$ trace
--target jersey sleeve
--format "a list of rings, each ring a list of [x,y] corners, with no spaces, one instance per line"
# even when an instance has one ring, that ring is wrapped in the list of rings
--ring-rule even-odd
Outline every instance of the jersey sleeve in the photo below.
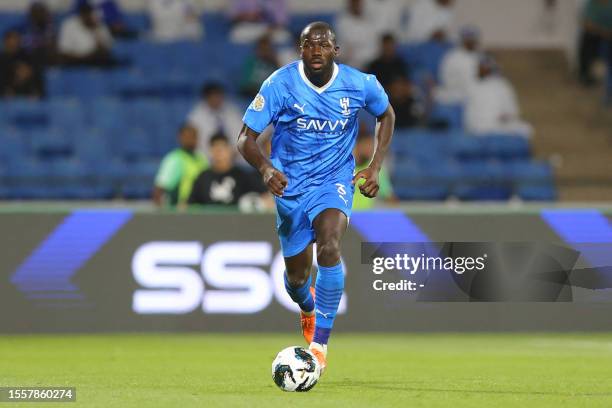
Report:
[[[182,176],[181,164],[179,158],[175,154],[169,153],[162,161],[155,179],[155,185],[158,187],[168,191],[174,189],[178,184]]]
[[[375,75],[365,74],[364,82],[365,88],[365,109],[371,114],[376,117],[382,115],[386,110],[389,104],[389,99],[383,87],[377,79]]]
[[[260,133],[271,123],[276,119],[282,108],[283,99],[281,95],[280,84],[279,80],[273,79],[275,74],[272,74],[262,85],[259,92],[255,97],[247,109],[243,117],[244,124],[254,131]]]

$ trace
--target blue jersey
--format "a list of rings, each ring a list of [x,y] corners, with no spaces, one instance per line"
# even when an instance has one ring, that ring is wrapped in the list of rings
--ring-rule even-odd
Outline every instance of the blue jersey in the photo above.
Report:
[[[348,66],[335,63],[333,74],[329,82],[321,88],[311,83],[306,76],[302,61],[296,61],[285,66],[274,72],[263,84],[258,94],[248,108],[243,118],[244,124],[260,134],[271,122],[275,128],[272,142],[271,163],[288,177],[288,183],[283,196],[293,196],[300,195],[335,179],[351,177],[354,169],[354,161],[352,153],[358,131],[358,111],[364,107],[371,115],[380,116],[385,112],[389,103],[386,93],[374,75],[366,74]]]

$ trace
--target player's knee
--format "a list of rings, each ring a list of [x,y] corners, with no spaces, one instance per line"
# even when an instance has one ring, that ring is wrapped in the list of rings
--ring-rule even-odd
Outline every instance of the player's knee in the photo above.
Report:
[[[307,283],[308,279],[308,275],[307,270],[303,270],[287,270],[287,280],[290,286],[295,288],[300,287]]]
[[[317,257],[318,263],[324,266],[332,266],[338,264],[340,261],[340,243],[338,239],[332,238],[333,239],[328,239],[317,241]]]

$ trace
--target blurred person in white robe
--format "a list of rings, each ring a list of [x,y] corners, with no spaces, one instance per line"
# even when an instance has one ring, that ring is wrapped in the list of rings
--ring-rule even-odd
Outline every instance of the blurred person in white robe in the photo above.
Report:
[[[148,10],[152,23],[152,35],[154,40],[162,42],[168,42],[184,40],[200,40],[203,36],[203,26],[194,4],[192,0],[148,0]]]
[[[407,7],[404,0],[368,0],[365,4],[365,14],[368,20],[372,21],[372,27],[379,38],[386,34],[390,34],[399,39],[403,38],[405,29],[404,25],[407,12]]]
[[[461,44],[450,51],[444,57],[440,66],[440,86],[435,89],[435,98],[438,102],[451,104],[456,103],[464,103],[467,97],[469,89],[478,81],[478,76],[480,56],[479,50],[480,38],[480,33],[478,29],[470,26],[462,29],[460,34]]]
[[[378,50],[379,37],[373,32],[373,23],[368,17],[365,12],[365,5],[363,0],[347,0],[347,8],[338,15],[336,26],[336,31],[340,48],[340,53],[339,57],[341,61],[356,68],[361,69],[368,63],[376,57]]]
[[[509,133],[529,138],[533,132],[532,126],[521,119],[519,106],[515,92],[509,81],[499,74],[495,61],[489,56],[484,56],[481,60],[479,66],[479,79],[469,90],[465,113],[465,120],[466,130],[476,136],[485,136],[489,134]]]
[[[450,37],[451,31],[451,26],[454,16],[452,5],[453,6],[454,0],[417,0],[412,6],[409,11],[409,18],[406,39],[409,42],[423,42],[432,40],[439,41],[445,41]]]

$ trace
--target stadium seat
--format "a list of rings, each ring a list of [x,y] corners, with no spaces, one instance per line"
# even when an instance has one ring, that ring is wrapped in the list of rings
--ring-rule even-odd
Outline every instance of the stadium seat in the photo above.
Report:
[[[2,12],[0,15],[0,33],[3,33],[10,29],[17,27],[24,21],[24,16],[22,13],[6,12]]]
[[[427,167],[422,167],[415,161],[406,160],[396,164],[391,177],[394,190],[398,198],[406,200],[442,200],[447,198],[450,192],[452,180],[451,173],[447,171],[448,167],[441,169],[447,164],[442,164],[434,171]]]
[[[41,160],[53,160],[59,157],[67,157],[73,155],[73,146],[66,132],[60,129],[48,128],[44,130],[32,132],[30,135],[30,151]]]
[[[49,126],[57,129],[61,129],[71,136],[77,137],[75,131],[84,125],[87,117],[85,107],[78,99],[72,98],[54,98],[48,102],[48,113],[50,120]],[[97,101],[97,98],[91,101]]]
[[[447,123],[450,129],[463,129],[463,119],[464,107],[460,104],[435,104],[430,115],[430,121],[442,122]]]
[[[222,12],[208,12],[203,14],[202,19],[204,25],[205,35],[205,41],[214,42],[224,41],[228,38],[230,30],[230,23],[227,17],[227,15]]]
[[[8,101],[4,101],[0,103],[0,108],[5,124],[26,130],[43,128],[49,125],[50,119],[47,110],[47,103],[43,101],[33,101],[26,99],[16,99]]]
[[[150,199],[153,188],[155,175],[159,166],[159,162],[156,160],[146,160],[130,163],[128,163],[127,169],[128,175],[122,184],[122,197],[129,199]]]
[[[507,164],[507,166],[513,180],[519,183],[552,183],[553,179],[553,173],[551,165],[547,162],[543,161],[518,161]]]
[[[25,155],[27,148],[27,141],[24,132],[10,126],[0,126],[0,144],[3,148],[0,148],[0,160],[5,163],[11,160],[18,159]]]
[[[414,72],[426,71],[432,79],[439,83],[439,67],[445,55],[454,45],[450,43],[443,43],[435,41],[430,41],[421,43],[402,45],[398,47],[398,52],[412,68]]]
[[[486,142],[483,138],[474,136],[461,136],[450,140],[449,149],[452,156],[458,160],[464,162],[476,160],[481,160],[487,157],[487,153]]]
[[[81,136],[76,139],[74,143],[74,149],[76,157],[88,163],[95,164],[108,162],[113,156],[111,147],[105,137],[105,134],[98,129],[94,128],[83,128]]]
[[[48,183],[47,181],[49,173],[49,165],[34,159],[27,158],[22,159],[9,162],[7,168],[7,174],[8,182],[12,187],[12,198],[25,199],[36,199],[51,198],[52,194],[47,187]]]
[[[461,200],[468,200],[491,201],[508,200],[512,195],[513,191],[511,179],[511,174],[499,163],[495,161],[473,161],[461,164],[459,170],[460,178],[453,191],[454,195]]]
[[[134,128],[136,127],[127,129],[126,133],[122,139],[121,152],[121,156],[128,161],[145,159],[150,158],[157,158],[156,142],[153,136],[142,128]]]
[[[556,189],[554,185],[518,185],[516,189],[517,195],[522,199],[526,201],[553,201],[558,198]]]
[[[150,29],[150,19],[146,13],[139,13],[132,12],[124,14],[124,21],[127,27],[131,28],[130,29],[138,31],[141,35],[145,35]]]
[[[528,139],[521,136],[509,134],[490,134],[492,135],[482,136],[482,140],[488,157],[503,160],[524,160],[530,158],[530,145]]]

